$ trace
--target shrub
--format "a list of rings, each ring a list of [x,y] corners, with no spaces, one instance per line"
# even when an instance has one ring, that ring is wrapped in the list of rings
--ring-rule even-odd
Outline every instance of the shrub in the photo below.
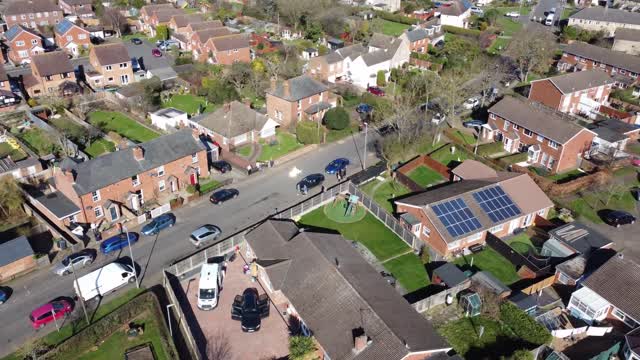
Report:
[[[512,360],[534,360],[534,358],[533,354],[529,351],[525,349],[521,349],[515,351],[510,358]]]
[[[303,359],[305,356],[315,350],[315,346],[312,338],[304,336],[293,336],[289,338],[289,357],[293,360]]]
[[[27,103],[30,107],[34,107],[38,105],[37,101],[33,98],[29,98],[31,99],[28,99]]]
[[[190,184],[190,185],[187,186],[186,190],[189,194],[193,194],[196,193],[197,189],[195,185]]]
[[[507,326],[520,338],[534,345],[540,345],[548,343],[551,341],[552,337],[551,333],[542,325],[537,322],[527,314],[509,302],[505,302],[500,307],[501,321]]]
[[[303,144],[313,144],[320,143],[321,137],[323,131],[317,127],[319,127],[318,122],[302,120],[298,123],[296,127],[296,136],[298,141]]]
[[[342,130],[349,126],[350,121],[350,117],[346,110],[342,107],[337,107],[331,109],[325,113],[324,118],[324,122],[328,128],[335,130]]]
[[[449,33],[468,36],[479,37],[481,33],[481,31],[480,30],[472,29],[466,29],[452,26],[448,25],[444,25],[443,28],[444,31]]]
[[[499,152],[503,151],[503,143],[501,142],[492,142],[494,143],[483,144],[478,146],[477,153],[482,156],[489,156]]]
[[[413,25],[417,23],[417,19],[410,18],[399,14],[395,14],[383,11],[376,11],[376,15],[380,18],[386,20],[394,22],[396,22],[408,25]]]
[[[379,70],[377,73],[376,80],[377,86],[384,87],[386,84],[385,72],[383,70]]]

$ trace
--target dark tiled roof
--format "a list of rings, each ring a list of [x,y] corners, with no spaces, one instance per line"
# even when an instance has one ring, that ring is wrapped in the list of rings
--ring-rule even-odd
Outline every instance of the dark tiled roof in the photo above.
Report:
[[[65,73],[70,73],[74,71],[74,69],[66,53],[62,51],[55,51],[46,53],[34,55],[32,57],[32,66],[35,66],[38,70],[40,76],[47,76]]]
[[[564,52],[570,54],[595,61],[599,63],[603,63],[635,73],[640,74],[640,58],[636,56],[617,51],[615,51],[582,42],[575,42],[564,48]]]
[[[522,98],[518,98],[510,96],[506,96],[489,109],[489,113],[493,113],[498,116],[553,141],[563,145],[577,134],[585,129],[567,118],[570,115],[565,115],[548,108],[542,105]]]
[[[194,31],[193,36],[197,35],[201,42],[205,43],[208,39],[231,34],[231,32],[225,27],[218,27],[216,28],[210,28]]]
[[[244,104],[237,101],[232,101],[227,110],[224,106],[212,113],[204,114],[197,116],[191,120],[196,122],[202,126],[215,132],[227,138],[230,138],[241,135],[253,130],[260,131],[267,121],[267,116],[259,113]]]
[[[123,43],[117,42],[119,43],[115,43],[93,46],[91,51],[94,52],[97,60],[100,65],[109,65],[123,63],[131,61],[128,51],[126,47]]]
[[[637,299],[637,295],[640,290],[640,265],[626,258],[622,258],[620,254],[611,258],[607,262],[584,281],[583,285],[595,292],[617,308],[633,318],[635,320],[640,321],[640,303]]]
[[[144,159],[139,161],[134,158],[133,147],[103,155],[91,160],[77,164],[72,170],[75,172],[75,183],[74,188],[79,195],[90,193],[122,180],[169,163],[204,150],[204,146],[192,136],[192,129],[185,129],[138,145],[144,149]]]
[[[272,95],[289,101],[297,101],[329,90],[328,87],[316,80],[306,75],[296,77],[286,80],[289,84],[289,94],[285,95],[282,82],[277,85],[275,90],[268,90],[267,92]]]
[[[329,109],[331,108],[331,104],[323,101],[324,102],[319,102],[312,105],[305,109],[305,113],[310,114],[310,115],[315,114],[323,110]]]
[[[468,279],[466,275],[453,263],[447,262],[433,271],[433,274],[441,279],[447,286],[451,288],[456,286]]]
[[[582,71],[572,72],[544,79],[534,81],[534,82],[548,80],[552,82],[563,94],[567,94],[604,85],[613,84],[614,81],[606,72],[598,70],[589,70],[587,71]]]
[[[0,244],[0,267],[10,264],[25,257],[30,256],[34,254],[30,244],[28,240],[25,236],[20,236],[20,237],[5,241]]]
[[[4,34],[7,40],[11,41],[18,35],[22,32],[27,32],[35,36],[40,37],[40,34],[29,28],[19,25],[15,24],[17,25],[14,25]]]
[[[281,290],[298,312],[328,355],[333,359],[360,359],[377,360],[400,359],[412,351],[446,350],[450,348],[434,329],[430,322],[423,317],[379,275],[342,236],[335,234],[308,232],[299,232],[294,222],[269,220],[246,235],[246,239],[260,261],[267,261],[265,268],[275,290]],[[372,341],[359,353],[353,353],[354,340],[353,331],[360,328]]]
[[[62,219],[80,211],[77,205],[70,200],[63,194],[57,191],[48,194],[40,193],[34,196],[34,199],[39,202],[59,219]]]
[[[615,35],[614,37],[616,41],[619,40],[633,41],[640,42],[640,30],[636,29],[619,28],[615,31]]]
[[[246,36],[242,35],[230,35],[232,36],[216,37],[210,39],[214,46],[217,51],[225,51],[246,48],[250,48],[249,40]]]
[[[537,306],[536,296],[526,294],[520,291],[513,295],[508,299],[519,308],[524,311],[526,311]]]
[[[207,29],[219,28],[224,26],[221,21],[217,20],[213,20],[209,21],[206,21],[188,24],[191,27],[192,31],[195,31]]]
[[[178,9],[160,9],[155,12],[155,15],[158,21],[158,23],[164,23],[169,22],[174,15],[180,15],[185,13],[182,10]]]
[[[628,138],[629,134],[633,132],[640,132],[640,129],[635,126],[616,119],[608,119],[606,120],[597,122],[589,125],[588,128],[596,133],[598,137],[608,141],[609,142],[614,142],[621,141]]]
[[[26,14],[30,13],[47,12],[58,11],[62,14],[62,9],[52,1],[46,0],[18,0],[16,1],[9,2],[4,11],[4,16],[15,15]]]
[[[200,22],[202,22],[204,19],[202,14],[196,14],[183,14],[175,15],[173,16],[173,20],[177,26],[178,27],[184,27],[191,23]]]
[[[623,10],[600,7],[588,7],[590,8],[585,8],[570,16],[570,19],[577,19],[597,21],[618,23],[623,24],[627,24],[640,25],[640,14],[633,12]]]
[[[65,3],[71,6],[82,5],[90,5],[92,4],[92,0],[61,0]]]
[[[588,226],[580,222],[573,222],[549,231],[549,235],[575,250],[581,254],[589,254],[594,250],[602,248],[611,244],[611,240]]]

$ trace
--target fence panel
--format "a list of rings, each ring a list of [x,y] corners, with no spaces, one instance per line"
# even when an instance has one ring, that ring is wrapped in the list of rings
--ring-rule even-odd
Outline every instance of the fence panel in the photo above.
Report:
[[[150,211],[151,218],[154,218],[159,216],[170,211],[171,210],[170,205],[169,203],[168,203],[156,208],[155,208]]]

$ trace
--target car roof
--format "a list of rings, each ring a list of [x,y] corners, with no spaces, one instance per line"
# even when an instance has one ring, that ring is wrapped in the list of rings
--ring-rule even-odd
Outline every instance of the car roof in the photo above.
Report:
[[[205,233],[213,230],[217,230],[217,227],[216,227],[212,225],[203,225],[192,232],[192,236],[193,235],[197,237]]]
[[[35,309],[31,312],[31,315],[36,318],[49,311],[53,308],[53,307],[52,303],[47,303]]]
[[[201,269],[199,285],[199,289],[206,289],[217,288],[217,275],[220,269],[220,264],[216,263],[203,263]]]

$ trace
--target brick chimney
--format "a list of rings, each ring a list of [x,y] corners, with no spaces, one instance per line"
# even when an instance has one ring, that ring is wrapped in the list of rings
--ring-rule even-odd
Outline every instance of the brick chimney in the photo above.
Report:
[[[289,97],[290,95],[290,87],[289,80],[285,80],[287,81],[283,81],[283,96],[285,97]]]
[[[368,337],[362,328],[358,328],[352,330],[354,340],[354,344],[353,351],[356,353],[358,353],[365,349],[370,342],[370,341]]]
[[[140,161],[144,160],[144,150],[141,146],[137,146],[132,149],[135,160]]]

